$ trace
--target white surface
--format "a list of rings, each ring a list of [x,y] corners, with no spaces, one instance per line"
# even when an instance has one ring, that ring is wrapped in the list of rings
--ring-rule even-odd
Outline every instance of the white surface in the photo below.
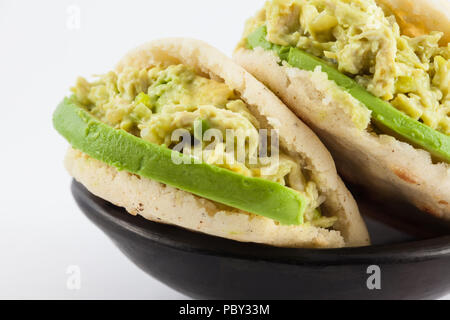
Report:
[[[244,21],[262,4],[264,0],[214,0],[80,1],[0,1],[0,84],[2,120],[0,126],[1,147],[0,214],[0,298],[121,299],[180,299],[184,297],[149,277],[127,260],[106,237],[87,220],[76,206],[69,191],[70,180],[61,163],[68,144],[51,128],[51,113],[78,76],[108,72],[126,51],[148,40],[169,36],[184,36],[203,39],[230,55],[242,32]],[[81,273],[81,289],[73,291],[67,288],[67,268],[72,265],[79,266]],[[80,9],[80,28],[73,29],[74,23],[69,16]]]

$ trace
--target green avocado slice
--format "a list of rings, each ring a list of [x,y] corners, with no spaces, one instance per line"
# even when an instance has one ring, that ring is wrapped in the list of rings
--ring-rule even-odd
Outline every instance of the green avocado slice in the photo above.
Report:
[[[118,169],[122,170],[169,185],[211,200],[258,215],[267,217],[286,225],[302,225],[307,202],[305,197],[294,190],[264,179],[247,177],[222,168],[206,164],[196,164],[194,159],[165,147],[153,144],[124,131],[115,129],[97,120],[85,110],[72,98],[65,98],[56,109],[53,116],[53,123],[56,130],[75,148],[94,158]],[[185,161],[178,165],[172,159],[172,152]]]
[[[264,25],[248,36],[247,43],[250,49],[261,47],[266,50],[272,50],[277,53],[279,57],[290,65],[297,68],[309,71],[314,71],[316,67],[320,67],[323,72],[327,73],[329,79],[333,81],[372,111],[372,117],[376,125],[382,130],[414,145],[430,152],[434,158],[440,161],[450,162],[450,137],[429,127],[422,123],[411,118],[391,105],[391,104],[373,95],[351,78],[345,75],[319,58],[303,51],[297,48],[280,46],[267,41],[267,30]]]

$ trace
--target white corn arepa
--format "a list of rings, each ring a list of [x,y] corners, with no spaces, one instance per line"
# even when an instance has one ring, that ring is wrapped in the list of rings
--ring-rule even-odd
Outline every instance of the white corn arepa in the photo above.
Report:
[[[280,60],[274,53],[259,48],[249,50],[240,45],[234,53],[233,59],[273,91],[292,110],[315,131],[331,152],[341,175],[353,183],[366,186],[376,195],[388,199],[396,199],[409,201],[422,210],[441,218],[450,219],[450,165],[446,163],[434,163],[429,152],[415,148],[388,135],[377,135],[366,130],[360,130],[352,120],[352,116],[345,99],[339,99],[339,95],[330,94],[337,88],[336,84],[328,79],[326,74],[318,70],[311,72],[298,69],[285,64],[279,66]],[[436,1],[382,0],[384,5],[390,5],[391,10],[400,14],[410,13],[413,18],[409,20],[403,15],[403,26],[408,28],[407,21],[416,21],[421,16],[422,25],[415,29],[415,35],[431,31],[445,31],[445,38],[449,40],[450,12],[442,12],[442,8],[448,8],[448,1]],[[348,95],[353,99],[350,95],[342,90],[342,94]],[[434,20],[439,16],[439,21]],[[442,13],[437,15],[438,10]]]
[[[200,41],[188,39],[162,39],[144,45],[132,51],[117,66],[118,72],[126,67],[145,68],[158,65],[183,64],[193,67],[200,73],[216,79],[225,81],[248,104],[251,111],[267,129],[279,129],[280,146],[291,153],[300,155],[305,163],[320,191],[327,198],[322,206],[324,214],[339,217],[332,231],[307,225],[293,226],[281,226],[273,220],[234,209],[157,182],[125,172],[121,172],[76,150],[70,149],[66,157],[66,167],[72,176],[94,194],[118,206],[123,207],[134,216],[138,214],[149,220],[178,226],[191,230],[244,242],[252,242],[284,247],[330,248],[369,245],[369,238],[366,227],[360,215],[355,201],[337,174],[335,166],[330,154],[314,133],[304,124],[269,90],[241,67],[214,48]]]

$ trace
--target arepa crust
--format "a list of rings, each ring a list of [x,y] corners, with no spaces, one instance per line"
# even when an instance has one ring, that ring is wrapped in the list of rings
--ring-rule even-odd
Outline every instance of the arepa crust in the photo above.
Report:
[[[118,171],[113,167],[91,158],[77,150],[69,149],[66,156],[65,165],[70,174],[93,194],[118,206],[123,207],[132,215],[139,215],[151,221],[178,226],[190,230],[204,233],[238,241],[260,243],[282,247],[335,248],[346,246],[340,232],[307,226],[302,227],[300,231],[298,227],[279,226],[273,220],[257,216],[252,216],[231,208],[226,207],[169,186],[122,171]]]
[[[412,37],[428,34],[433,31],[439,31],[445,33],[440,43],[442,45],[446,45],[450,40],[450,0],[376,0],[376,2],[386,10],[394,14],[401,28],[403,34]]]
[[[239,45],[234,54],[234,60],[252,74],[274,92],[293,111],[314,130],[332,153],[340,174],[350,182],[368,187],[375,195],[390,199],[397,199],[409,201],[422,210],[440,218],[450,219],[450,165],[446,163],[433,163],[431,156],[427,151],[413,148],[410,144],[402,142],[389,135],[376,135],[366,130],[362,130],[356,126],[348,112],[348,104],[330,95],[330,88],[336,86],[334,82],[319,77],[316,72],[327,75],[319,71],[312,72],[298,69],[285,64],[280,66],[280,60],[274,53],[258,48],[251,51]],[[434,1],[382,0],[384,4],[389,4],[399,12],[410,12],[411,16],[421,15],[427,28],[427,32],[438,26],[443,27],[442,31],[449,37],[448,28],[450,24],[447,11],[446,19],[434,24],[432,23],[434,11],[439,7],[448,8],[448,2]]]
[[[200,72],[213,78],[222,80],[239,93],[241,97],[249,106],[253,114],[270,129],[279,129],[280,145],[290,152],[301,155],[319,188],[326,198],[323,208],[325,213],[331,213],[339,219],[335,226],[335,230],[327,230],[306,225],[298,226],[282,226],[270,219],[252,215],[222,206],[210,201],[159,183],[124,172],[120,172],[105,164],[90,158],[77,151],[69,150],[66,160],[66,166],[73,177],[84,185],[94,194],[117,205],[126,208],[131,214],[139,214],[148,219],[243,242],[253,242],[285,247],[333,248],[347,246],[361,246],[369,244],[368,232],[360,215],[355,201],[337,174],[335,166],[330,154],[314,133],[291,112],[277,97],[245,70],[217,50],[201,41],[188,39],[163,39],[148,43],[130,52],[117,66],[118,71],[127,67],[144,68],[156,65],[182,63],[195,68]]]

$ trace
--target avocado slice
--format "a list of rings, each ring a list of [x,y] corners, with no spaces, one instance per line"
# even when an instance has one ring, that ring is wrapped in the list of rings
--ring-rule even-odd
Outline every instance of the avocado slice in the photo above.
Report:
[[[321,59],[303,51],[297,48],[280,46],[267,41],[267,31],[266,26],[262,26],[247,37],[247,44],[250,49],[261,47],[266,50],[272,50],[277,53],[279,57],[290,65],[303,70],[314,71],[316,67],[320,67],[323,72],[327,73],[329,79],[335,81],[342,89],[346,91],[372,111],[372,118],[375,124],[382,130],[431,153],[434,158],[440,161],[450,162],[450,137],[429,127],[422,123],[411,118],[391,105],[391,104],[373,95],[351,78],[345,75]]]
[[[214,201],[258,215],[267,217],[286,225],[302,225],[307,203],[305,196],[294,190],[264,179],[247,177],[222,168],[206,164],[196,164],[193,158],[176,152],[176,156],[187,161],[177,165],[172,159],[173,150],[165,147],[153,144],[130,134],[125,131],[115,129],[96,119],[72,98],[65,98],[56,109],[53,116],[53,123],[56,130],[75,148],[94,158],[118,169],[127,171],[177,188]]]

